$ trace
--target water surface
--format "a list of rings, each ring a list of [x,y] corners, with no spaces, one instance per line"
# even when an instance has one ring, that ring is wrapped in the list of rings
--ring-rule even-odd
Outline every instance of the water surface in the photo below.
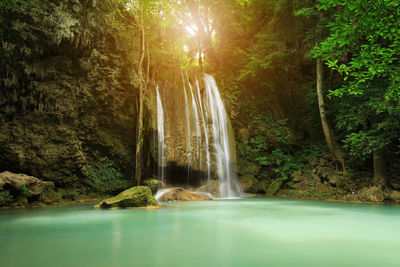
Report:
[[[169,208],[154,210],[97,210],[88,205],[56,208],[0,211],[0,266],[7,266],[400,266],[400,206],[392,205],[362,205],[313,201],[269,198],[249,198],[244,199],[168,204]]]

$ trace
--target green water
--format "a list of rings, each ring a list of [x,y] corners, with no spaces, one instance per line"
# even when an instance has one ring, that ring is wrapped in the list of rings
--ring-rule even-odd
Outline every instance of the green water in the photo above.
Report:
[[[400,206],[390,205],[361,205],[312,201],[268,198],[248,198],[246,199],[167,204],[170,208],[155,210],[96,210],[88,206],[82,206],[28,210],[0,211],[0,266],[256,266],[400,266]]]

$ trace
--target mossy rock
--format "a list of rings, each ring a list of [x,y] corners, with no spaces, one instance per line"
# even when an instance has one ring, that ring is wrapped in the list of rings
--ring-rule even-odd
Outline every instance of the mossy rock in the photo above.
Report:
[[[359,190],[358,194],[362,200],[366,201],[377,202],[382,202],[384,199],[384,193],[382,189],[378,187],[374,186],[372,187],[366,187]]]
[[[145,186],[138,186],[126,190],[115,196],[104,200],[95,205],[96,208],[119,208],[138,207],[159,206],[151,191],[149,187]]]
[[[147,179],[143,181],[143,185],[149,187],[151,190],[153,194],[153,195],[157,193],[157,191],[163,187],[163,183],[160,180],[156,179]]]

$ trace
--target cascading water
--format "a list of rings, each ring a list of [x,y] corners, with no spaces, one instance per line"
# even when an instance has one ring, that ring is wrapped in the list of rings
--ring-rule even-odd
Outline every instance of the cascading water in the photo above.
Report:
[[[185,99],[185,107],[187,135],[187,154],[188,152],[187,158],[188,162],[187,163],[187,172],[188,170],[187,177],[189,183],[190,176],[190,172],[192,156],[191,136],[191,130],[190,115],[190,111],[188,102],[188,98],[186,90],[185,81],[185,80],[182,73],[182,76],[183,88]]]
[[[158,176],[160,180],[161,180],[163,185],[165,184],[165,149],[164,143],[165,145],[164,138],[164,113],[161,99],[158,86],[156,86],[157,102],[157,116],[158,148]]]
[[[205,139],[205,150],[206,156],[207,176],[207,183],[209,188],[209,186],[211,175],[211,173],[210,164],[211,166],[209,149],[208,130],[206,118],[207,118],[207,112],[206,115],[203,111],[199,83],[196,77],[195,83],[196,89],[197,87],[198,100],[200,108],[200,112],[202,119],[203,130]],[[206,109],[203,110],[206,111]]]
[[[193,93],[193,89],[191,84],[189,78],[186,73],[188,83],[191,94],[192,100],[192,105],[195,123],[196,133],[196,142],[197,150],[196,148],[197,154],[197,160],[199,161],[199,165],[197,166],[200,166],[201,158],[201,135],[200,124],[199,120],[197,104]]]
[[[204,74],[204,80],[209,110],[211,118],[212,128],[212,132],[214,140],[214,147],[216,155],[218,177],[220,189],[220,197],[233,197],[241,195],[241,188],[232,169],[231,154],[231,150],[229,142],[228,129],[228,121],[225,109],[214,78],[208,74]]]
[[[192,190],[205,193],[206,191],[214,197],[221,198],[228,198],[241,196],[242,191],[234,170],[235,163],[233,134],[229,126],[230,122],[214,78],[210,75],[204,73],[204,88],[201,87],[199,81],[194,77],[191,82],[187,73],[185,78],[182,73],[183,91],[172,91],[177,87],[165,88],[164,92],[169,97],[161,99],[158,86],[156,89],[157,97],[158,159],[159,165],[158,174],[159,178],[165,185],[166,181],[173,185],[182,186],[186,185]],[[168,135],[164,137],[165,121],[173,122],[173,127],[168,128]],[[166,179],[165,170],[168,166],[168,181]],[[206,172],[207,183],[203,180]],[[181,154],[186,152],[186,157]],[[185,107],[181,104],[185,101]]]

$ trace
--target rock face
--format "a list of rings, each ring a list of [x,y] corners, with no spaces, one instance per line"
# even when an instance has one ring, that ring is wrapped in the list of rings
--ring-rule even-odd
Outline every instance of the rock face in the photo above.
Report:
[[[180,201],[196,201],[207,200],[211,200],[211,198],[207,196],[197,193],[192,193],[185,190],[181,188],[170,188],[166,189],[163,190],[165,190],[157,199],[157,200],[165,202]]]
[[[43,181],[35,177],[22,174],[17,174],[6,171],[1,173],[0,174],[0,207],[10,205],[15,207],[20,206],[26,206],[30,204],[42,205],[43,204],[50,204],[55,202],[58,200],[56,192],[54,190],[54,182]]]
[[[138,186],[126,190],[114,197],[108,198],[95,205],[96,208],[119,208],[138,207],[159,206],[151,191],[149,187],[143,186]]]
[[[125,177],[132,177],[133,152],[135,148],[137,80],[133,71],[136,57],[135,20],[131,15],[122,13],[117,18],[112,18],[113,8],[106,5],[105,1],[83,0],[70,1],[30,0],[23,4],[17,4],[8,9],[1,5],[0,10],[0,97],[0,171],[7,170],[29,174],[54,182],[57,187],[69,187],[73,185],[83,189],[86,185],[85,176],[81,174],[87,169],[87,164],[105,156],[112,160],[123,173]],[[107,18],[111,18],[122,28],[117,31],[107,22]]]
[[[253,188],[258,184],[258,180],[252,175],[250,174],[246,174],[242,176],[239,176],[239,182],[240,182],[244,192],[250,193],[253,192]]]

